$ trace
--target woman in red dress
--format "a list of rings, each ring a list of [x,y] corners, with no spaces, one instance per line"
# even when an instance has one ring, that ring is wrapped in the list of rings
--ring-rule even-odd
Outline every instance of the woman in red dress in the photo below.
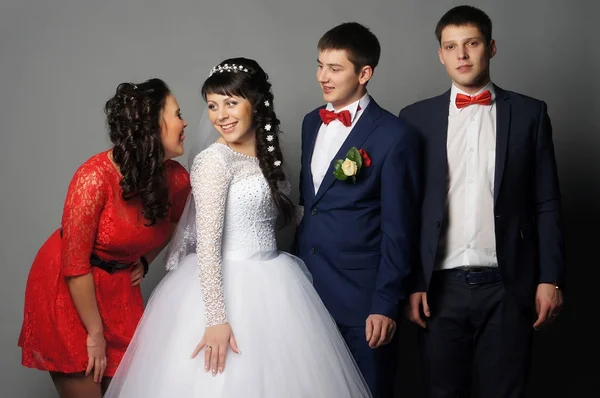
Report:
[[[53,233],[39,250],[28,276],[25,297],[24,319],[18,343],[22,350],[22,365],[48,371],[61,398],[100,398],[115,372],[142,315],[144,306],[139,283],[148,266],[166,245],[183,210],[190,188],[189,174],[179,163],[170,159],[183,154],[184,128],[188,125],[182,117],[177,101],[164,82],[159,79],[152,79],[137,85],[123,82],[105,106],[112,148],[91,157],[78,168],[68,188],[62,218],[62,227]]]

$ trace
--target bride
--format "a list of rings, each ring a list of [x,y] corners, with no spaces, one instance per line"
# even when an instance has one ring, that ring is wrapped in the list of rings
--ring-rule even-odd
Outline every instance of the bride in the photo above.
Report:
[[[142,320],[105,396],[111,398],[116,397],[297,398],[363,398],[371,395],[333,320],[313,288],[309,273],[300,259],[276,249],[276,220],[290,221],[295,213],[282,168],[283,160],[278,138],[279,122],[273,109],[273,97],[267,75],[255,61],[243,58],[227,59],[214,67],[202,88],[212,129],[219,133],[219,139],[194,157],[191,169],[192,192],[167,254],[167,274],[151,295]]]

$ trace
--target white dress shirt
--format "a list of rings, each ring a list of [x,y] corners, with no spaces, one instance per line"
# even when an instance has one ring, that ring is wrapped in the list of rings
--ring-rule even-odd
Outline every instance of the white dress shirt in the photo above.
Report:
[[[333,173],[333,167],[332,162],[335,156],[340,149],[368,105],[371,100],[367,92],[361,99],[341,109],[335,110],[331,103],[328,103],[326,109],[332,111],[339,112],[346,110],[350,111],[352,124],[348,127],[344,126],[339,120],[334,120],[327,125],[322,122],[315,142],[311,164],[311,170],[313,177],[313,182],[316,195],[324,178],[327,173]]]
[[[494,87],[490,81],[478,94],[489,89],[492,95],[492,105],[470,105],[460,109],[455,106],[456,93],[466,94],[453,85],[451,89],[448,121],[447,144],[447,155],[448,167],[445,218],[445,227],[442,231],[436,264],[436,269],[449,269],[462,266],[497,266],[497,261],[494,226],[494,184],[496,141],[496,111]]]

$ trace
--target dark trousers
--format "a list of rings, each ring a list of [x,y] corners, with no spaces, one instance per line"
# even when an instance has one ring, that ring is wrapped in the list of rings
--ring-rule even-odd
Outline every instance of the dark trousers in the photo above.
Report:
[[[395,378],[398,364],[398,343],[397,334],[390,343],[381,347],[374,349],[370,348],[366,339],[365,327],[347,327],[338,325],[339,329],[365,380],[374,398],[393,398]]]
[[[426,329],[420,329],[419,341],[421,356],[424,365],[425,389],[429,398],[467,398],[471,397],[492,398],[524,398],[531,361],[533,326],[533,309],[524,309],[513,301],[504,288],[497,269],[481,268],[473,271],[463,270],[434,271],[427,298],[431,313]]]

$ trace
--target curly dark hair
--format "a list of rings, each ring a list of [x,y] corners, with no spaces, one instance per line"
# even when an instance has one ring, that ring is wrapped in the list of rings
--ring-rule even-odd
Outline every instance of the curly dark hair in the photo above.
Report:
[[[105,105],[106,120],[109,131],[110,139],[113,144],[112,154],[115,162],[118,166],[123,177],[120,183],[124,200],[130,200],[136,197],[140,197],[143,215],[149,222],[148,226],[152,226],[160,219],[166,218],[169,206],[168,191],[165,179],[163,162],[165,154],[161,141],[161,119],[164,106],[170,90],[164,81],[154,78],[141,83],[120,83],[113,97],[108,100]]]
[[[280,182],[284,182],[286,178],[282,168],[283,162],[283,157],[278,137],[280,122],[274,110],[274,97],[272,93],[268,75],[255,60],[240,57],[227,59],[221,62],[218,66],[232,65],[243,66],[244,69],[239,72],[218,72],[211,75],[204,83],[201,90],[202,97],[206,100],[209,93],[241,97],[251,102],[253,113],[253,127],[256,133],[256,149],[259,165],[270,187],[274,201],[282,218],[283,225],[287,224],[292,219],[294,212],[294,206],[289,197],[280,190]],[[264,128],[268,125],[272,126],[268,131]],[[272,146],[274,150],[267,150]]]

